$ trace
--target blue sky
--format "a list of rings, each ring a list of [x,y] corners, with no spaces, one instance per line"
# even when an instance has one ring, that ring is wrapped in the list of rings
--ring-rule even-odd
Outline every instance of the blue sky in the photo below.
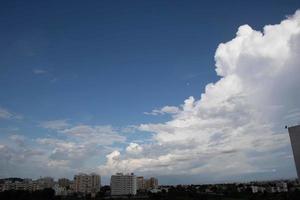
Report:
[[[198,96],[207,83],[218,80],[214,71],[214,55],[217,45],[233,37],[238,26],[245,24],[249,24],[257,29],[261,29],[263,25],[278,22],[286,15],[294,12],[297,7],[297,1],[238,3],[238,1],[220,5],[216,2],[210,1],[171,2],[149,1],[137,1],[112,3],[97,1],[85,5],[80,1],[71,3],[58,1],[51,3],[36,1],[31,3],[19,1],[9,1],[1,5],[1,81],[1,94],[0,99],[3,106],[37,120],[48,120],[59,118],[74,118],[75,122],[91,118],[92,122],[105,124],[122,125],[133,124],[154,120],[142,113],[167,104],[177,105],[190,95]],[[48,71],[44,74],[33,74],[34,69]]]
[[[123,155],[123,159],[136,159],[137,155],[131,156],[122,154],[130,142],[139,145],[145,152],[149,144],[161,144],[160,137],[163,131],[157,128],[142,127],[142,125],[158,125],[170,122],[178,117],[177,112],[168,112],[150,113],[154,109],[158,110],[166,106],[176,106],[185,105],[184,100],[192,96],[199,101],[207,84],[219,82],[221,74],[217,75],[215,69],[215,52],[220,43],[229,41],[236,37],[236,32],[241,25],[248,24],[255,30],[261,31],[265,25],[279,23],[289,15],[293,15],[300,6],[300,1],[286,0],[284,1],[227,1],[223,4],[219,1],[92,1],[88,2],[78,1],[53,1],[49,2],[37,1],[2,1],[0,8],[0,23],[1,27],[0,38],[0,106],[4,117],[0,121],[0,136],[2,145],[15,152],[23,151],[14,146],[15,136],[21,136],[23,142],[27,145],[26,150],[38,143],[36,151],[48,156],[48,159],[71,161],[66,158],[62,159],[54,159],[52,153],[60,148],[52,145],[46,148],[44,143],[35,142],[38,138],[58,139],[67,143],[72,141],[74,145],[89,145],[84,142],[85,138],[70,138],[64,134],[78,126],[93,127],[88,132],[94,134],[103,133],[102,129],[98,132],[97,126],[105,127],[110,126],[109,130],[105,129],[104,133],[123,136],[108,144],[100,144],[98,152],[90,152],[84,155],[90,157],[83,166],[78,167],[71,164],[61,170],[60,175],[69,174],[81,171],[96,169],[101,173],[113,173],[106,168],[98,167],[106,162],[106,155],[115,150]],[[18,167],[13,161],[0,167],[0,176],[34,176],[34,171],[26,174],[18,171]],[[288,165],[283,167],[282,173],[269,177],[294,177],[293,164],[290,160]],[[144,170],[140,167],[136,170],[143,174],[152,173],[160,175],[159,170]],[[10,172],[5,168],[9,166],[16,166],[16,173]],[[61,126],[57,128],[47,126],[47,122]],[[160,152],[167,152],[171,147],[167,145]],[[298,107],[293,104],[288,107],[289,111]],[[291,153],[287,144],[283,152]],[[149,151],[150,158],[157,156],[154,152]],[[167,180],[184,180],[170,177]],[[50,169],[44,173],[54,174]],[[40,176],[42,172],[37,172],[36,177]],[[28,163],[28,170],[33,169]],[[169,137],[177,137],[175,133]],[[99,152],[99,157],[93,154]],[[172,177],[176,173],[168,175]]]

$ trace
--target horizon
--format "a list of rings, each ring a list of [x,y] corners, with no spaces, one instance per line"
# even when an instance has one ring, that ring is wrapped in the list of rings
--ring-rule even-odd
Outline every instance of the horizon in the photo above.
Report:
[[[41,176],[73,178],[78,172],[100,174],[103,182],[109,182],[110,175],[120,171],[124,173],[133,172],[141,176],[158,178],[159,183],[171,185],[182,184],[259,181],[264,180],[292,179],[297,177],[289,135],[284,127],[300,123],[299,59],[300,31],[300,2],[295,0],[239,2],[233,0],[221,3],[217,1],[135,1],[123,2],[92,1],[88,3],[59,1],[46,2],[34,1],[1,1],[0,23],[1,27],[0,80],[0,156],[0,178],[15,177],[36,179]]]
[[[179,184],[181,183],[175,184],[160,184],[159,179],[158,180],[158,185],[161,186],[169,186],[188,185],[213,185],[232,184],[246,184],[258,182],[257,183],[269,182],[288,181],[295,181],[299,179],[297,178],[278,178],[280,179],[275,179],[257,180],[250,180],[242,182],[235,181],[231,182],[224,182],[206,183],[201,183],[183,184]],[[73,181],[73,179],[66,178],[67,177],[62,177],[54,178],[50,176],[43,176],[45,177],[40,177],[36,179],[26,178],[12,177],[4,178],[0,178],[1,179],[22,179],[24,180],[29,179],[33,181],[35,181],[41,178],[53,178],[53,180],[57,182],[60,179],[67,179],[71,181]],[[101,187],[107,186],[111,185],[108,183],[102,184],[102,176],[99,174],[95,174],[98,175],[101,177]],[[157,178],[155,177],[147,176],[149,177],[140,176],[135,174],[133,174],[137,177],[143,177],[144,179]],[[86,173],[77,173],[79,174],[75,174],[74,176],[76,175],[85,174],[90,175]],[[111,175],[115,175],[117,174],[113,174]]]

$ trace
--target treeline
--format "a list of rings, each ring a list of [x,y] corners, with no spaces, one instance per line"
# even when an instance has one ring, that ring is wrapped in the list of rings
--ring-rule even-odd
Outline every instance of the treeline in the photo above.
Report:
[[[257,193],[253,194],[253,193],[249,191],[243,192],[238,192],[233,188],[229,188],[226,192],[214,193],[210,193],[200,192],[195,189],[196,188],[190,187],[186,188],[180,187],[176,186],[178,187],[171,187],[168,192],[163,192],[155,194],[147,194],[149,195],[149,199],[154,200],[300,200],[300,191],[288,192],[284,193]]]
[[[260,193],[254,194],[246,192],[240,193],[233,191],[225,193],[219,193],[212,194],[206,193],[202,193],[191,188],[171,187],[168,192],[152,193],[148,193],[141,196],[129,196],[126,198],[122,198],[122,200],[126,199],[137,200],[194,200],[300,200],[300,193],[299,191],[284,193]],[[0,192],[0,199],[3,200],[93,200],[98,200],[108,199],[118,200],[107,196],[102,192],[97,193],[96,198],[91,198],[91,195],[82,196],[78,194],[71,195],[67,196],[55,196],[54,189],[46,189],[38,191],[30,192],[31,191],[12,190],[8,191]]]
[[[40,190],[32,192],[28,191],[18,190],[10,190],[4,191],[0,193],[0,199],[3,200],[45,200],[43,199],[47,200],[49,199],[54,200],[55,198],[55,193],[53,189],[43,189],[45,190]]]

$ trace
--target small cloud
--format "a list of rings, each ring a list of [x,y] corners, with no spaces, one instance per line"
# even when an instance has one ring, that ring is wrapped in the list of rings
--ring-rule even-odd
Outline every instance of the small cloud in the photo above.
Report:
[[[69,127],[70,124],[68,123],[66,119],[62,119],[64,120],[57,120],[45,121],[40,123],[39,126],[43,128],[55,130],[62,130],[68,127]]]
[[[144,114],[149,115],[156,115],[154,116],[158,115],[171,114],[176,114],[181,110],[178,107],[174,106],[166,106],[160,109],[155,109],[150,112],[144,112]]]
[[[42,74],[46,74],[48,72],[46,70],[40,69],[35,69],[34,68],[33,73],[38,75]]]
[[[24,146],[25,144],[25,137],[23,135],[19,135],[15,134],[13,136],[12,134],[9,138],[13,141],[20,146]]]
[[[23,119],[23,116],[19,114],[14,113],[9,111],[8,110],[1,107],[0,108],[0,119]]]
[[[0,107],[0,118],[3,119],[8,119],[12,117],[14,115],[5,109]]]
[[[127,152],[131,154],[135,154],[139,153],[143,151],[143,149],[139,144],[135,143],[130,143],[128,147],[127,145],[126,152]]]
[[[132,125],[128,125],[130,126],[123,127],[121,130],[121,132],[126,133],[135,133],[138,128],[138,126]]]
[[[56,78],[54,78],[50,80],[51,83],[55,83],[59,80]]]

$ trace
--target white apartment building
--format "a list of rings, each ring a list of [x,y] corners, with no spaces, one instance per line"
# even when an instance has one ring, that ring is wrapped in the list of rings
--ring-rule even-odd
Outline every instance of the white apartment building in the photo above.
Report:
[[[77,192],[87,194],[94,194],[100,191],[101,183],[101,176],[93,173],[88,175],[89,174],[85,174],[81,173],[82,174],[75,175],[74,178],[74,191]]]
[[[121,195],[136,195],[137,189],[137,182],[136,177],[133,173],[129,174],[117,173],[116,175],[112,175],[111,178],[110,187],[111,185],[111,194],[112,196]]]

